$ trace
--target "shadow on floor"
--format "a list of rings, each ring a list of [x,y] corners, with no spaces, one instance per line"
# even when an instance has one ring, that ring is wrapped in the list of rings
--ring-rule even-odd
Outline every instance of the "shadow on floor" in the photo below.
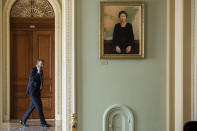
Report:
[[[61,121],[58,121],[50,120],[46,122],[52,126],[50,127],[40,127],[40,121],[38,120],[30,120],[31,121],[27,121],[26,125],[27,123],[28,127],[24,127],[20,125],[19,121],[15,121],[7,122],[3,123],[0,128],[0,131],[61,131],[62,127],[61,125]]]

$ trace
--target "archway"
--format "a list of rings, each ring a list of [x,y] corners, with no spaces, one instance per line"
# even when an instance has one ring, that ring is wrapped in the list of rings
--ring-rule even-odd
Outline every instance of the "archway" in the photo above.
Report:
[[[56,89],[55,90],[56,101],[55,103],[60,106],[55,107],[55,120],[62,120],[62,129],[66,131],[67,130],[71,130],[71,128],[76,128],[76,98],[76,0],[62,0],[62,9],[60,5],[59,0],[48,0],[52,6],[55,12],[55,59],[56,57],[55,64],[55,85]],[[3,6],[3,13],[2,11],[3,16],[0,15],[1,19],[0,26],[3,25],[0,29],[0,36],[3,40],[0,39],[1,48],[0,49],[2,51],[0,55],[1,59],[0,60],[1,63],[0,68],[1,72],[0,77],[0,95],[1,104],[0,111],[0,125],[2,122],[9,121],[10,116],[9,111],[10,113],[10,83],[9,85],[10,64],[9,60],[10,56],[10,33],[10,29],[9,25],[10,21],[9,19],[10,15],[10,11],[12,7],[16,0],[7,0]],[[73,123],[71,125],[71,119]],[[70,117],[72,113],[72,118]],[[0,3],[2,4],[2,0]]]
[[[17,0],[8,0],[10,1],[6,1],[3,11],[3,37],[3,59],[2,68],[5,69],[3,73],[2,72],[2,76],[3,84],[2,82],[3,92],[3,116],[3,120],[10,120],[10,24],[9,26],[10,20],[10,12],[13,5],[16,1]],[[56,57],[55,64],[55,104],[56,102],[55,109],[55,119],[57,120],[61,120],[61,113],[62,115],[61,108],[61,97],[62,99],[61,91],[62,85],[61,87],[62,74],[61,67],[62,63],[61,58],[62,52],[61,45],[62,47],[61,38],[62,40],[61,24],[62,18],[61,13],[61,9],[60,5],[57,0],[48,0],[49,2],[52,6],[54,10],[55,14],[55,59]]]

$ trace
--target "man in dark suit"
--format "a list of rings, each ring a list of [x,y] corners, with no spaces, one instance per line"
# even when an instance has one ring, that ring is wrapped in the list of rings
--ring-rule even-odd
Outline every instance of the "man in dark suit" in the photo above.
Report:
[[[32,68],[30,72],[28,85],[27,90],[27,94],[30,95],[31,99],[31,101],[30,105],[20,122],[21,125],[26,126],[26,122],[28,118],[34,109],[37,111],[40,119],[41,125],[43,127],[48,127],[50,126],[46,123],[44,115],[42,109],[41,93],[43,86],[43,71],[42,69],[44,65],[44,61],[43,59],[39,59],[38,58],[36,67]]]

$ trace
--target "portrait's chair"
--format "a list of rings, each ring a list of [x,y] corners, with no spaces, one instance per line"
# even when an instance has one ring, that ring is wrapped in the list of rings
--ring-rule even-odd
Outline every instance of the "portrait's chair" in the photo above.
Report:
[[[184,131],[197,131],[197,121],[190,121],[186,123],[185,123],[184,127]]]
[[[113,54],[115,52],[113,48],[113,41],[111,40],[104,40],[104,44],[105,42],[104,47],[104,54]],[[132,53],[137,54],[139,53],[139,40],[135,40],[134,52]]]

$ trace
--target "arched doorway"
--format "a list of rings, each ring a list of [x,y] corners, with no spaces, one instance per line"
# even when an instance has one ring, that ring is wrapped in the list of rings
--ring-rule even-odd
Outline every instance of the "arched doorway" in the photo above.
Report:
[[[11,106],[10,108],[11,103],[11,99],[10,92],[11,92],[10,85],[10,64],[11,66],[10,59],[10,48],[11,44],[10,39],[10,13],[12,8],[14,4],[17,0],[8,0],[10,1],[6,1],[4,6],[3,13],[3,25],[4,25],[2,30],[3,42],[2,46],[3,46],[2,55],[3,53],[2,65],[2,69],[5,69],[2,73],[2,82],[3,80],[2,87],[2,95],[3,101],[2,106],[3,104],[2,111],[2,117],[4,121],[10,120],[11,116],[10,112],[11,110]],[[61,70],[62,62],[61,57],[62,53],[61,49],[62,43],[61,38],[62,40],[62,33],[61,29],[62,27],[61,22],[62,24],[61,8],[59,3],[58,0],[48,0],[49,4],[50,3],[54,10],[55,14],[55,62],[55,110],[55,119],[57,120],[61,120],[62,112],[61,108],[62,108],[61,102],[62,98],[61,91],[62,85],[61,87],[62,73],[62,68]]]
[[[76,28],[76,0],[63,0],[61,5],[59,0],[48,0],[52,6],[54,10],[55,14],[55,120],[62,120],[62,130],[71,130],[71,119],[75,124],[76,116],[76,69]],[[2,65],[0,65],[2,72],[0,76],[1,77],[0,90],[2,91],[0,96],[2,103],[0,103],[1,107],[0,114],[1,117],[0,122],[10,121],[10,49],[10,12],[12,7],[16,0],[6,0],[3,6],[2,17],[2,31],[0,31],[0,35],[2,36],[2,42],[0,41],[1,46],[0,51],[2,51],[2,55],[0,61]],[[71,114],[74,116],[71,118]]]
[[[12,7],[10,14],[10,87],[11,93],[10,91],[11,97],[11,116],[10,114],[11,119],[21,119],[24,113],[28,107],[31,100],[26,94],[26,90],[28,81],[29,72],[31,68],[35,67],[37,59],[41,58],[45,60],[44,76],[44,86],[41,97],[43,102],[43,110],[46,118],[53,119],[55,118],[55,68],[54,64],[55,60],[54,53],[55,55],[55,43],[54,39],[55,23],[55,14],[51,5],[47,0],[17,0]],[[30,117],[33,119],[38,118],[37,112],[34,110]]]

